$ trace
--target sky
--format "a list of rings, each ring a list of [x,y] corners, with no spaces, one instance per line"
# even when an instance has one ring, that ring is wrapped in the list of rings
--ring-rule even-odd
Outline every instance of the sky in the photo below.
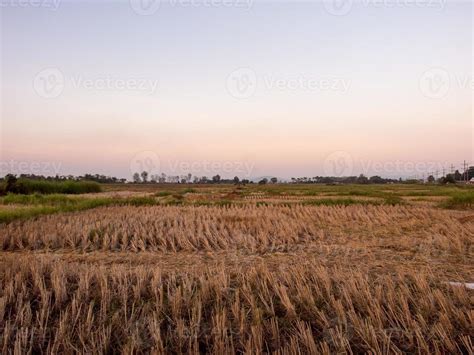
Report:
[[[421,177],[426,174],[461,168],[464,160],[474,165],[472,100],[473,88],[472,63],[473,5],[467,0],[334,0],[316,1],[224,0],[126,0],[119,1],[42,0],[1,0],[1,69],[0,176],[8,172],[59,175],[94,173],[130,178],[135,171],[147,170],[152,174],[214,176],[233,177],[347,175],[379,175],[389,177]]]

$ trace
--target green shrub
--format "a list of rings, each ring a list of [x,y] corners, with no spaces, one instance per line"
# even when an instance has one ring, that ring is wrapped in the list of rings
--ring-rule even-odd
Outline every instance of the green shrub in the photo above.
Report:
[[[150,197],[130,197],[132,198],[124,199],[124,204],[129,205],[136,206],[149,206],[156,205],[158,204],[156,200],[154,198]]]
[[[15,183],[8,187],[7,192],[9,192],[26,195],[35,193],[48,194],[71,194],[94,193],[101,192],[102,190],[99,183],[87,181],[56,181],[40,180],[18,179]]]
[[[173,193],[169,191],[160,191],[154,194],[156,195],[154,196],[159,197],[164,197],[172,195]]]
[[[443,202],[440,206],[444,208],[451,209],[463,209],[470,208],[474,207],[474,191],[468,191],[464,192],[459,192],[452,195],[447,201]]]
[[[396,205],[401,205],[405,204],[405,202],[400,196],[392,195],[386,195],[384,198],[384,204],[395,206]]]
[[[36,193],[32,195],[21,195],[9,193],[8,195],[4,197],[0,200],[2,204],[9,205],[13,204],[28,205],[62,205],[69,204],[74,201],[70,199],[65,195],[57,194],[43,195]]]
[[[21,205],[22,207],[11,209],[0,209],[0,223],[6,223],[18,219],[25,219],[35,217],[40,215],[44,215],[63,212],[68,212],[81,211],[94,208],[108,206],[148,206],[157,205],[160,203],[152,197],[143,197],[115,198],[106,197],[94,198],[72,197],[65,195],[52,194],[50,195],[39,195],[41,194],[28,195],[8,194],[7,196],[0,198],[0,205]],[[182,204],[182,201],[177,202]]]
[[[21,219],[26,219],[31,218],[42,215],[50,214],[54,213],[59,212],[59,207],[45,206],[37,206],[33,207],[17,208],[10,210],[0,210],[0,223],[8,223],[14,220]]]

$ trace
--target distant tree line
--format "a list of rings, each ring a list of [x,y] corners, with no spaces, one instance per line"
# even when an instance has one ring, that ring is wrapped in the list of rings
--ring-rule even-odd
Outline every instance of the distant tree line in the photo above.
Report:
[[[458,170],[457,169],[454,173],[448,174],[437,179],[432,175],[431,175],[426,179],[430,183],[435,183],[437,182],[443,184],[451,183],[453,184],[457,182],[470,181],[473,177],[474,179],[474,166],[471,166],[462,173]]]
[[[164,184],[164,183],[183,184],[250,184],[254,182],[248,179],[241,179],[237,176],[231,179],[227,179],[223,178],[218,174],[209,178],[210,177],[204,176],[194,176],[190,173],[185,175],[166,175],[165,173],[152,175],[145,171],[139,173],[137,172],[133,174],[132,182],[137,183],[157,183]]]
[[[305,177],[291,178],[292,183],[305,184],[377,184],[396,183],[403,182],[401,178],[399,179],[391,179],[383,178],[379,176],[375,176],[367,177],[362,174],[358,176],[338,177],[321,176],[309,177]]]
[[[0,184],[0,195],[4,195],[9,193],[18,194],[31,194],[35,193],[46,194],[51,194],[55,193],[64,194],[72,194],[93,193],[102,191],[101,185],[99,183],[92,181],[69,179],[57,180],[53,179],[25,178],[23,174],[19,179],[14,174],[8,174],[2,180]]]
[[[91,181],[101,183],[126,183],[127,179],[123,178],[119,178],[113,177],[97,174],[86,174],[82,176],[66,175],[47,176],[31,174],[22,174],[18,175],[12,174],[7,174],[3,180],[6,180],[8,176],[13,176],[20,179],[25,179],[38,181],[42,180],[43,181]]]
[[[156,183],[163,184],[167,183],[178,184],[251,184],[255,182],[249,179],[241,179],[237,176],[231,179],[223,178],[218,174],[211,177],[203,176],[194,176],[190,173],[184,175],[150,174],[146,171],[133,173],[132,183]],[[423,180],[415,179],[402,179],[384,178],[377,175],[369,177],[362,174],[358,176],[336,177],[326,176],[304,177],[292,177],[290,182],[298,184],[376,184],[399,183],[419,183]],[[39,181],[88,181],[100,183],[115,184],[121,184],[128,183],[127,179],[97,174],[87,174],[80,176],[66,175],[46,176],[31,174],[22,174],[18,176],[11,174],[6,175],[21,179]],[[471,166],[462,173],[458,170],[453,173],[436,179],[433,175],[428,176],[426,181],[429,183],[437,183],[444,184],[468,181],[474,177],[474,166]],[[258,179],[258,184],[263,185],[271,183],[272,184],[280,182],[276,177]],[[2,179],[0,181],[6,181],[6,177]]]

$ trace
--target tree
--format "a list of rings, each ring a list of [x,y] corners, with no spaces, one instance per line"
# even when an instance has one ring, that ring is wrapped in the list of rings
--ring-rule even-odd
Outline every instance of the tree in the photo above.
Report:
[[[455,184],[454,174],[453,176],[453,174],[449,174],[445,177],[442,177],[440,180],[441,183],[443,184],[452,183],[450,184]]]
[[[454,174],[454,177],[456,181],[461,181],[462,179],[462,174],[458,171],[460,170],[456,170]]]
[[[137,172],[133,174],[133,182],[136,183],[140,183],[141,181],[140,176],[141,175]]]
[[[386,182],[385,179],[384,179],[379,176],[373,176],[369,178],[369,182],[375,184],[384,184]]]
[[[434,183],[435,181],[435,179],[433,175],[430,175],[427,179],[428,183]]]
[[[278,181],[279,180],[275,177],[273,177],[269,180],[274,184],[276,184]]]
[[[240,180],[238,176],[235,176],[233,180],[234,184],[237,185],[239,184]]]
[[[467,171],[467,176],[468,174],[467,180],[469,180],[473,178],[474,178],[474,166],[471,166]]]
[[[141,174],[142,179],[143,183],[147,183],[148,176],[148,172],[144,171]]]
[[[162,173],[161,176],[158,181],[160,182],[158,183],[164,184],[162,183],[166,183],[167,177],[168,176],[164,173]]]
[[[216,175],[212,177],[213,184],[214,183],[219,183],[221,179],[220,175]]]
[[[367,177],[365,177],[362,173],[357,179],[357,183],[360,184],[367,184],[369,182]]]
[[[261,185],[264,185],[268,183],[268,179],[267,178],[263,178],[263,179],[259,181],[260,186]]]
[[[5,191],[8,192],[16,193],[17,191],[17,179],[15,175],[11,174],[7,174],[5,177],[6,183]]]

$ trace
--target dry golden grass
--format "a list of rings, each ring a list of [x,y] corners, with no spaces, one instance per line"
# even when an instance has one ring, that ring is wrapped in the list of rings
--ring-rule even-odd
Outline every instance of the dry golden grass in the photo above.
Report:
[[[470,282],[474,279],[474,220],[471,213],[451,211],[420,206],[329,206],[283,205],[259,206],[244,204],[224,207],[192,206],[106,207],[80,212],[39,217],[35,220],[17,221],[0,227],[0,346],[3,353],[235,353],[277,353],[282,354],[329,353],[420,353],[424,354],[473,353],[474,292],[463,287],[449,285],[449,281]]]
[[[85,251],[159,251],[163,252],[241,250],[261,253],[304,249],[314,242],[325,242],[331,244],[344,244],[361,242],[364,246],[373,245],[412,251],[427,255],[441,253],[459,256],[467,256],[472,252],[474,232],[471,224],[457,218],[450,211],[404,206],[364,206],[356,205],[344,207],[312,206],[247,206],[214,207],[197,206],[109,207],[77,213],[47,216],[24,222],[13,222],[0,229],[0,250],[50,250],[67,249]]]
[[[311,265],[292,266],[271,270],[263,265],[229,270],[222,268],[176,272],[163,272],[159,268],[114,266],[109,268],[28,258],[9,265],[3,272],[0,314],[3,324],[2,351],[20,353],[45,351],[50,353],[77,352],[93,353],[114,352],[164,352],[193,353],[203,352],[224,353],[246,352],[311,353],[360,352],[387,353],[417,352],[424,353],[468,353],[474,351],[471,337],[474,318],[472,293],[461,287],[450,287],[432,275],[419,273],[384,275],[374,278],[356,270],[350,271]]]

